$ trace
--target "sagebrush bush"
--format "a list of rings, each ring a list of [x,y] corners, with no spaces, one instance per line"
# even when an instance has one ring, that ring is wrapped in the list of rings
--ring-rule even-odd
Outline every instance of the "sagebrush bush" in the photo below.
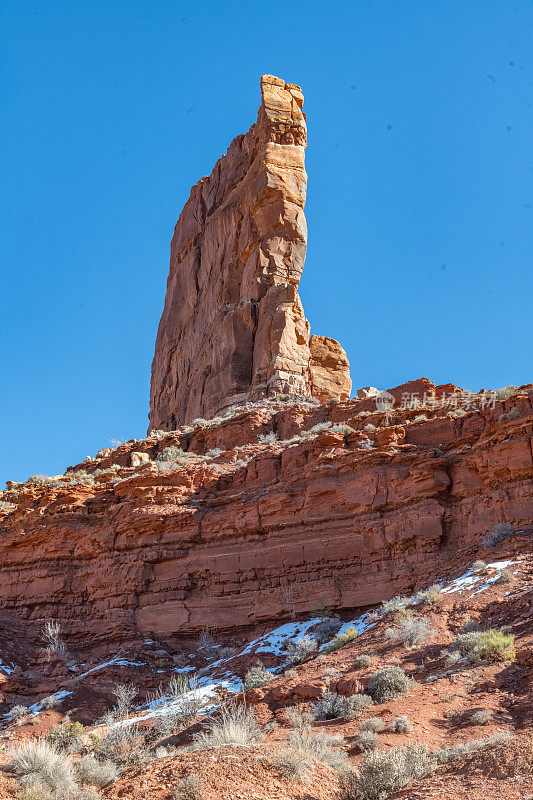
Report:
[[[472,571],[481,571],[486,569],[487,565],[484,561],[480,560],[475,560],[472,566]]]
[[[409,719],[406,715],[402,715],[395,718],[388,726],[388,730],[394,733],[408,733],[412,731],[412,725]]]
[[[203,800],[204,796],[205,786],[204,782],[200,776],[196,774],[191,774],[179,780],[174,787],[172,796],[173,800]]]
[[[434,767],[434,763],[423,745],[416,743],[402,748],[394,747],[387,751],[377,750],[369,752],[358,766],[358,772],[348,771],[340,775],[341,793],[342,800],[383,800],[413,780],[417,780],[428,774]]]
[[[385,638],[394,642],[400,642],[405,646],[411,648],[427,643],[433,638],[436,633],[435,629],[427,618],[423,617],[411,617],[405,619],[396,627],[387,628],[385,632]]]
[[[252,744],[264,737],[253,712],[242,703],[232,702],[226,706],[221,706],[218,716],[204,723],[205,730],[195,735],[194,742],[197,749],[222,746],[223,745],[244,746]]]
[[[251,667],[246,674],[244,680],[244,688],[247,689],[259,687],[274,677],[272,672],[265,668],[261,662],[256,665]]]
[[[347,698],[346,699],[345,718],[350,721],[356,719],[373,704],[373,701],[369,694],[355,694]]]
[[[137,724],[130,724],[126,725],[120,725],[110,728],[101,743],[98,753],[103,759],[108,759],[118,765],[137,763],[145,759],[146,755],[146,740],[143,733]]]
[[[498,523],[492,527],[490,531],[482,540],[482,544],[486,547],[491,549],[495,549],[507,539],[514,535],[514,529],[509,523]]]
[[[374,749],[377,745],[378,739],[378,735],[376,732],[369,730],[363,730],[356,736],[356,742],[361,751],[368,751]]]
[[[382,603],[377,612],[378,617],[382,617],[387,615],[391,613],[396,613],[405,608],[408,603],[408,598],[404,596],[395,596],[389,600]]]
[[[96,759],[93,755],[86,755],[77,760],[74,764],[74,774],[77,780],[81,784],[88,784],[97,786],[102,788],[114,782],[118,775],[118,770],[114,763],[108,760],[101,761]]]
[[[8,713],[9,719],[15,721],[19,721],[27,716],[28,712],[28,708],[25,706],[20,704],[16,704],[10,709]]]
[[[317,650],[317,643],[315,639],[307,635],[298,638],[296,641],[291,641],[288,645],[286,650],[289,663],[294,665],[301,663],[313,653]]]
[[[385,730],[386,725],[383,719],[376,717],[370,717],[361,724],[361,731],[371,731],[377,733],[379,733]]]
[[[308,763],[304,755],[301,750],[285,749],[278,752],[272,764],[274,770],[284,777],[288,778],[291,780],[296,780],[300,778],[307,767]]]
[[[412,686],[412,682],[400,667],[394,666],[389,666],[375,673],[370,679],[367,686],[367,692],[371,697],[375,703],[381,703],[397,699],[399,697],[408,693]]]
[[[35,780],[54,790],[65,789],[75,786],[71,762],[65,756],[45,741],[39,740],[28,740],[21,745],[10,750],[8,754],[8,762],[3,766],[5,770],[13,774],[22,781],[28,781]]]
[[[346,710],[346,698],[334,692],[329,691],[325,691],[321,698],[311,705],[311,712],[316,719],[321,720],[335,719],[344,715]]]
[[[354,668],[362,668],[370,666],[372,660],[371,655],[363,654],[356,657],[353,662]]]
[[[425,604],[432,605],[436,603],[442,598],[441,587],[439,584],[434,584],[427,589],[419,592],[415,595],[414,602],[419,603]]]
[[[354,626],[350,626],[347,630],[342,633],[337,635],[333,640],[324,650],[325,653],[333,652],[339,649],[349,642],[354,640],[358,635],[358,634]]]

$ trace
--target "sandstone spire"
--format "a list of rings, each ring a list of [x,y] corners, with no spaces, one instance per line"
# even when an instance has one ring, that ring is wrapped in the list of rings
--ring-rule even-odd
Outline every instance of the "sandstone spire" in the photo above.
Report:
[[[236,137],[209,177],[202,178],[193,188],[174,230],[165,304],[158,331],[151,381],[150,428],[172,429],[196,417],[209,418],[229,406],[282,393],[317,396],[321,400],[337,397],[348,398],[351,387],[348,362],[342,346],[330,338],[312,336],[309,344],[309,326],[297,291],[306,255],[307,232],[304,211],[307,178],[305,168],[306,126],[301,88],[267,74],[261,78],[262,101],[257,120],[247,133]]]

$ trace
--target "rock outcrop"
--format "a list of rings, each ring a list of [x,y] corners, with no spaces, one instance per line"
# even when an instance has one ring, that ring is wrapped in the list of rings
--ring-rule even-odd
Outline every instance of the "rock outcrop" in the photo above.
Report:
[[[174,231],[164,311],[159,325],[152,371],[150,410],[150,429],[172,430],[195,418],[210,418],[229,406],[282,394],[348,399],[351,387],[348,361],[342,347],[332,339],[313,337],[309,346],[310,327],[297,292],[306,254],[307,232],[304,211],[307,178],[305,168],[306,126],[301,88],[267,74],[261,78],[262,101],[256,122],[247,133],[234,139],[225,156],[218,161],[209,177],[202,178],[193,188]]]
[[[232,631],[295,614],[313,612],[323,606],[340,609],[367,606],[419,588],[486,556],[478,544],[493,524],[504,521],[523,531],[531,529],[533,390],[528,386],[493,407],[451,411],[445,406],[377,411],[375,398],[329,403],[266,401],[209,424],[203,423],[124,444],[78,466],[62,479],[16,487],[1,497],[8,506],[0,512],[0,609],[42,630],[43,619],[57,619],[66,637],[75,644],[103,636],[115,640],[149,634],[189,636],[207,627]],[[434,383],[425,380],[407,384],[436,394]],[[168,462],[157,455],[171,446]],[[391,390],[401,397],[404,386]]]

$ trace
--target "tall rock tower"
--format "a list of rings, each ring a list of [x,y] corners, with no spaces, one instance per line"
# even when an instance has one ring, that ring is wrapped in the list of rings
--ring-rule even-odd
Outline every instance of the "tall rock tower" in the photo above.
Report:
[[[235,138],[210,175],[201,179],[194,187],[176,225],[171,245],[170,267],[164,308],[159,326],[152,369],[150,408],[150,428],[170,430],[197,417],[210,418],[228,406],[284,393],[316,397],[323,401],[333,397],[348,398],[351,388],[348,359],[342,347],[331,338],[309,335],[310,329],[297,291],[306,255],[307,232],[304,211],[307,178],[305,168],[306,126],[301,88],[271,75],[261,77],[262,100],[257,119],[248,132]]]

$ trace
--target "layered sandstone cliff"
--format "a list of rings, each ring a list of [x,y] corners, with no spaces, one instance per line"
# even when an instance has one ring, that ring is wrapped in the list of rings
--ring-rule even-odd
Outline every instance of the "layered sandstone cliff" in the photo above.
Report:
[[[57,619],[69,641],[82,644],[88,637],[131,638],[149,633],[184,635],[197,633],[205,627],[242,631],[246,626],[327,607],[339,609],[366,606],[417,588],[470,564],[477,555],[480,541],[493,524],[506,521],[519,531],[532,529],[532,476],[533,390],[526,386],[505,401],[486,407],[452,410],[440,403],[437,408],[379,411],[373,398],[332,403],[266,401],[209,424],[200,423],[105,451],[59,478],[14,487],[1,498],[11,506],[0,511],[0,607],[41,632],[44,619]],[[441,394],[428,380],[407,385],[410,392]],[[392,391],[400,399],[406,386]],[[455,388],[450,397],[461,397]]]
[[[261,78],[262,101],[256,122],[247,133],[234,139],[225,156],[218,161],[209,177],[202,178],[193,188],[174,231],[165,304],[159,327],[152,369],[150,424],[151,429],[172,430],[196,417],[210,418],[228,406],[281,394],[348,399],[351,388],[348,360],[341,346],[331,339],[314,335],[309,346],[309,326],[297,291],[306,255],[307,232],[304,211],[307,178],[305,168],[306,126],[301,88],[267,74]]]

